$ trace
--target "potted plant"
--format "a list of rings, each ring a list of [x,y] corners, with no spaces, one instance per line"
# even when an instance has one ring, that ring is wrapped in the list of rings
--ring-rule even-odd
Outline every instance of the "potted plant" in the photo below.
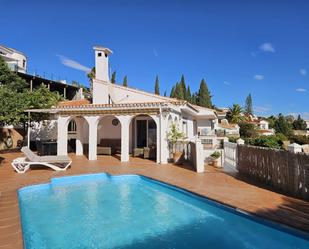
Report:
[[[210,154],[212,166],[216,167],[220,167],[222,166],[218,164],[219,160],[221,156],[221,153],[218,151],[213,152],[211,155]]]
[[[176,124],[172,124],[171,127],[170,131],[167,134],[167,139],[172,143],[173,157],[173,162],[176,164],[180,164],[182,163],[181,160],[183,152],[179,151],[176,150],[176,143],[184,138],[184,136],[183,132],[179,131],[179,130]]]

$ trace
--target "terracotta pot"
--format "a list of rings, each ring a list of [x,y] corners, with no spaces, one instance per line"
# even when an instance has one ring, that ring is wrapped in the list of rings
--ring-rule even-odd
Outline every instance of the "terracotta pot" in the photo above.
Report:
[[[213,160],[212,162],[212,166],[217,167],[218,167],[218,161],[217,160]]]
[[[177,152],[173,153],[173,162],[176,164],[182,164],[182,152]]]

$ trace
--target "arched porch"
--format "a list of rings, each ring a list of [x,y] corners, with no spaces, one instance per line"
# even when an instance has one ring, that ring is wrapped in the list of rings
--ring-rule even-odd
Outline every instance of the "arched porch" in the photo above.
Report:
[[[129,128],[130,136],[129,150],[132,157],[137,157],[154,161],[159,162],[160,156],[160,152],[159,148],[160,142],[159,123],[157,117],[152,115],[143,114],[139,114],[132,117]]]

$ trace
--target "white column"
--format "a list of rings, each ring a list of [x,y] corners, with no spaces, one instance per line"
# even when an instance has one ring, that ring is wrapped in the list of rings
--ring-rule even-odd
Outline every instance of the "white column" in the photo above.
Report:
[[[128,162],[129,160],[129,130],[131,119],[131,117],[129,116],[117,116],[121,124],[121,162]]]
[[[169,153],[168,148],[167,134],[168,128],[168,124],[167,117],[163,117],[162,113],[160,116],[160,163],[162,164],[166,164],[167,162]]]
[[[150,115],[155,122],[156,124],[156,163],[160,163],[161,159],[160,156],[161,152],[160,147],[161,149],[160,136],[160,115]]]
[[[76,124],[76,155],[81,156],[79,155],[83,155],[83,139],[82,135],[83,131],[83,122],[87,122],[87,121],[80,118],[76,118],[75,120]]]
[[[203,173],[205,169],[204,166],[203,149],[201,142],[201,140],[200,139],[196,139],[195,144],[196,145],[195,152],[196,153],[195,158],[196,156],[195,165],[197,174],[198,173]]]
[[[59,116],[57,122],[57,155],[67,155],[67,151],[68,135],[67,127],[70,117],[65,117]]]
[[[85,116],[87,117],[83,117],[87,120],[89,129],[89,144],[88,159],[91,160],[97,160],[97,128],[99,117],[100,116]]]

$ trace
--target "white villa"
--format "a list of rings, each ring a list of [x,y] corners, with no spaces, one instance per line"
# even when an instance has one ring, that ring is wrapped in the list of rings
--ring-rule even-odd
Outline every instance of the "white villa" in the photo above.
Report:
[[[120,154],[121,162],[128,162],[130,154],[142,153],[141,148],[148,149],[149,157],[153,158],[157,163],[163,164],[167,163],[170,156],[167,135],[172,123],[176,123],[186,136],[186,140],[201,143],[201,149],[199,157],[202,162],[216,149],[220,146],[221,142],[224,138],[215,134],[218,127],[218,118],[215,110],[192,105],[187,102],[158,95],[111,83],[109,77],[109,56],[113,53],[109,48],[94,46],[96,71],[93,83],[93,98],[92,103],[85,100],[66,101],[51,109],[39,110],[28,110],[32,112],[43,112],[50,113],[57,123],[56,133],[57,155],[68,155],[68,140],[74,136],[76,155],[88,154],[88,160],[96,160],[98,154]]]

